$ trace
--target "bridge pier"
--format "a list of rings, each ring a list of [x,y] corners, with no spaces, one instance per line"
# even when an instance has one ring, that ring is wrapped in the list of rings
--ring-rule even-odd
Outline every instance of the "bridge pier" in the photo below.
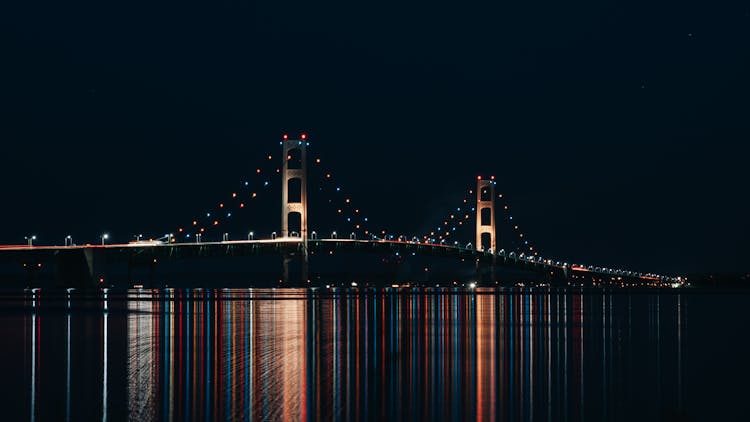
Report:
[[[306,253],[301,256],[291,253],[284,253],[282,256],[282,282],[285,287],[298,286],[307,286],[309,264]],[[292,269],[293,263],[299,263],[299,271],[297,274],[293,274]],[[299,275],[299,277],[295,277],[295,275]]]
[[[56,255],[57,283],[62,286],[69,287],[92,287],[104,282],[106,273],[106,256],[103,250],[91,248],[82,248],[70,250],[59,250]]]

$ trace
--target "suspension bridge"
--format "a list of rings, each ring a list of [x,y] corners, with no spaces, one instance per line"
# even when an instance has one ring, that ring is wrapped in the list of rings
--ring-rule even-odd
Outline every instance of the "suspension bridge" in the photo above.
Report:
[[[322,169],[320,157],[311,161],[320,178],[317,191],[322,198],[313,198],[327,203],[349,228],[343,232],[310,230],[308,188],[309,184],[308,139],[304,133],[295,139],[283,134],[280,144],[282,152],[281,159],[274,161],[274,154],[266,154],[265,165],[252,172],[258,180],[241,182],[240,188],[231,192],[217,206],[161,237],[144,240],[141,234],[128,243],[108,243],[108,235],[104,234],[96,244],[75,245],[71,236],[65,237],[63,246],[34,244],[36,236],[29,236],[23,245],[0,245],[0,261],[21,264],[31,278],[44,267],[52,265],[58,285],[96,285],[108,281],[108,263],[119,260],[127,263],[128,267],[148,265],[152,269],[160,262],[227,256],[281,256],[280,281],[290,284],[290,266],[299,266],[298,283],[310,283],[308,272],[311,255],[332,255],[336,252],[406,256],[421,256],[474,264],[479,280],[496,281],[495,269],[506,269],[532,272],[548,280],[614,284],[677,285],[683,281],[677,277],[572,263],[541,257],[509,213],[510,207],[506,201],[500,205],[503,215],[496,214],[496,206],[504,195],[496,193],[497,182],[493,176],[486,178],[479,176],[462,201],[427,233],[416,235],[395,234],[383,229],[371,229],[372,223],[332,179],[332,174]],[[222,231],[223,225],[252,204],[272,183],[273,179],[280,179],[281,193],[280,229],[263,237],[250,230],[241,240],[230,238],[229,232]],[[506,223],[511,232],[507,248],[498,248],[498,220]],[[470,231],[472,225],[474,230],[459,241],[458,233]],[[335,196],[326,200],[325,192]]]

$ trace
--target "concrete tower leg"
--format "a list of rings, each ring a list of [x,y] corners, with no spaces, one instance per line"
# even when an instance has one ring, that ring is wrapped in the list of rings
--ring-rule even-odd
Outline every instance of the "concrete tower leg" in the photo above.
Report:
[[[480,175],[477,179],[476,227],[476,247],[478,251],[486,250],[492,253],[492,262],[490,266],[490,274],[491,282],[495,282],[495,263],[497,251],[494,204],[495,191],[494,189],[495,185],[494,176],[489,180],[483,180]],[[483,234],[489,234],[489,244],[483,243]],[[482,218],[484,210],[488,210],[489,217]],[[482,274],[478,267],[478,273]]]
[[[281,178],[282,183],[281,226],[281,238],[289,238],[294,230],[290,231],[289,223],[291,214],[299,214],[300,223],[299,232],[294,234],[299,236],[301,242],[302,268],[302,277],[307,278],[308,254],[308,246],[307,191],[307,144],[306,135],[302,134],[300,139],[295,140],[289,139],[285,134],[282,143],[283,150]],[[283,260],[284,281],[288,282],[291,253],[285,253]],[[300,193],[290,200],[290,185],[294,182],[299,184]],[[295,159],[298,153],[299,162]]]
[[[478,250],[489,248],[493,254],[497,254],[496,247],[496,237],[495,218],[494,203],[495,189],[494,191],[495,184],[494,180],[483,180],[480,175],[477,180],[476,226],[476,246]],[[489,209],[489,221],[482,221],[482,210]],[[489,245],[483,245],[482,240],[483,234],[489,234],[490,238]]]

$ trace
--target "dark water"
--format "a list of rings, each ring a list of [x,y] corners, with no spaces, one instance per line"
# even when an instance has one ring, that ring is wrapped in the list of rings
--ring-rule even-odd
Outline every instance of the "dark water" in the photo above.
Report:
[[[749,420],[744,408],[750,400],[746,304],[750,295],[739,293],[549,289],[456,291],[389,291],[233,290],[185,290],[69,293],[48,291],[5,294],[0,302],[0,333],[2,337],[0,395],[4,420],[427,420]]]

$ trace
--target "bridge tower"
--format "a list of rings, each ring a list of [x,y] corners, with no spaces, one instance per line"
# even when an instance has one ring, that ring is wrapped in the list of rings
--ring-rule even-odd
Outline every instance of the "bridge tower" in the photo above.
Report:
[[[302,251],[303,261],[302,266],[303,278],[307,278],[308,249],[307,202],[307,159],[306,161],[308,143],[306,134],[302,133],[299,139],[293,140],[283,134],[282,147],[283,151],[281,178],[282,186],[281,223],[281,237],[285,238],[294,235],[299,236],[302,244]],[[292,256],[285,256],[283,268],[285,282],[289,276],[289,264]],[[294,223],[299,222],[298,233],[296,226],[290,229],[292,217],[295,219]]]
[[[497,253],[496,244],[495,211],[494,212],[495,185],[494,176],[487,180],[478,175],[477,180],[476,226],[476,246],[477,250],[482,250],[488,247],[493,253]],[[483,244],[483,234],[489,234],[489,244]]]
[[[286,134],[282,142],[283,147],[282,166],[282,220],[281,237],[289,237],[291,233],[289,229],[291,215],[299,214],[299,236],[306,246],[307,236],[307,211],[306,178],[307,174],[306,157],[306,148],[308,144],[305,133],[297,140],[290,140]]]

